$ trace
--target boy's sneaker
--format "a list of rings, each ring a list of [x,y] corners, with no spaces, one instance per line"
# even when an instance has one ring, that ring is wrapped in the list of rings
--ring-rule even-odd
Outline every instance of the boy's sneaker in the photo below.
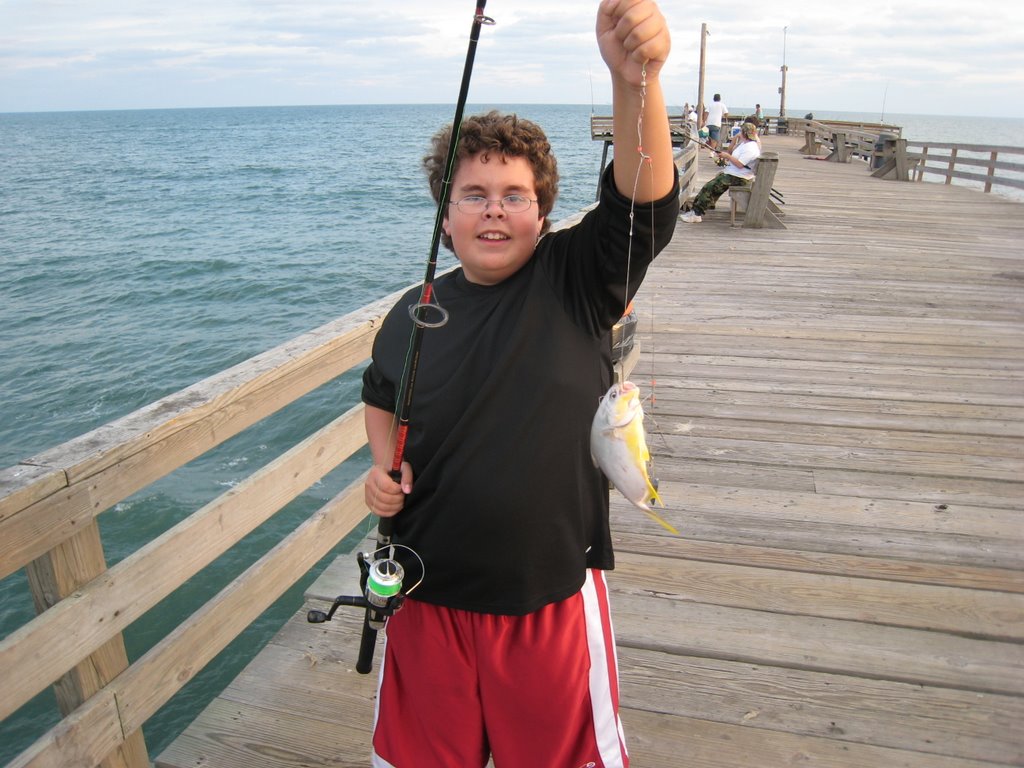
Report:
[[[700,223],[702,220],[702,216],[697,214],[692,210],[687,211],[680,215],[680,219],[684,222],[689,223]]]

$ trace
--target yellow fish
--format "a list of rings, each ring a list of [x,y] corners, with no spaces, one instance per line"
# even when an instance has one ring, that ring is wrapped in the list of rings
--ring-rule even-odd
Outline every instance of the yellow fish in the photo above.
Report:
[[[591,452],[594,462],[624,497],[673,534],[679,535],[679,531],[651,509],[650,502],[657,502],[661,507],[665,506],[651,482],[647,468],[650,457],[643,427],[643,413],[638,387],[630,381],[613,385],[601,399],[591,427]]]

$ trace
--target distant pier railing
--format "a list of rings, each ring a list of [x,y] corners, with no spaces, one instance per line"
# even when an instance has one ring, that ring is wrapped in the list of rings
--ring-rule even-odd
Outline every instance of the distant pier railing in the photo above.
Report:
[[[1024,148],[1004,146],[908,141],[906,148],[915,150],[914,181],[922,181],[925,173],[944,177],[944,184],[952,184],[954,179],[980,183],[984,192],[991,192],[994,186],[1004,186],[1024,191],[1024,154]]]
[[[673,148],[674,162],[679,172],[680,190],[680,199],[684,200],[692,194],[692,188],[696,184],[698,148],[696,141],[697,135],[696,125],[682,116],[670,116],[669,121],[670,135]],[[614,141],[613,120],[612,116],[590,115],[591,140],[603,142],[602,154],[597,184],[597,194],[600,190],[600,179],[607,165],[608,153]]]
[[[825,150],[829,153],[827,159],[839,162],[849,162],[852,158],[871,159],[875,154],[881,136],[900,138],[902,133],[902,127],[883,123],[817,120],[806,118],[796,119],[791,117],[788,121],[788,133],[795,135],[804,134],[804,143],[800,151],[807,155],[818,156]]]
[[[357,405],[115,565],[106,562],[97,518],[116,504],[366,360],[383,317],[397,299],[396,293],[93,431],[0,472],[0,578],[25,567],[38,615],[0,641],[0,719],[7,718],[52,684],[63,719],[8,764],[8,768],[103,765],[112,768],[149,768],[150,762],[142,735],[142,725],[226,646],[367,517],[360,477],[314,513],[134,663],[128,664],[122,631],[366,444],[362,404]]]
[[[903,139],[901,127],[882,123],[855,123],[840,121],[820,121],[809,119],[789,119],[789,133],[804,133],[804,143],[800,151],[809,156],[818,156],[828,152],[824,159],[837,162],[849,162],[855,158],[866,161],[873,176],[904,181],[923,181],[926,174],[943,178],[945,184],[952,184],[955,180],[978,185],[986,193],[1000,186],[1024,191],[1024,147],[924,141]]]

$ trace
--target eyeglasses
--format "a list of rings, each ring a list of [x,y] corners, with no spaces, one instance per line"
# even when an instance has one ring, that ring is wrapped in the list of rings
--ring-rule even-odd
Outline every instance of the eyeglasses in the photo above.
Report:
[[[483,213],[491,202],[495,202],[507,213],[519,213],[527,211],[536,201],[522,195],[506,195],[499,200],[489,200],[482,196],[468,196],[456,201],[451,201],[449,205],[455,205],[461,213],[474,215]]]

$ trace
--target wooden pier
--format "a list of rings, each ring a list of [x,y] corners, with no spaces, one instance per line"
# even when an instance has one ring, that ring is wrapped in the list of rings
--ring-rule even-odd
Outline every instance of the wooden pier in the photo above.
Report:
[[[612,495],[618,568],[610,574],[628,745],[635,768],[987,768],[1024,765],[1024,336],[1024,205],[961,187],[873,179],[863,163],[816,162],[800,153],[802,137],[768,136],[764,147],[780,154],[774,185],[784,196],[786,229],[731,228],[725,199],[697,225],[679,224],[676,237],[651,271],[637,302],[641,359],[632,379],[656,398],[647,406],[649,439],[668,519],[684,533],[675,538]],[[354,563],[345,557],[315,584],[306,606],[156,762],[160,768],[269,768],[367,765],[375,678],[354,673],[360,612],[342,609],[331,624],[307,625],[304,613],[338,593]]]

